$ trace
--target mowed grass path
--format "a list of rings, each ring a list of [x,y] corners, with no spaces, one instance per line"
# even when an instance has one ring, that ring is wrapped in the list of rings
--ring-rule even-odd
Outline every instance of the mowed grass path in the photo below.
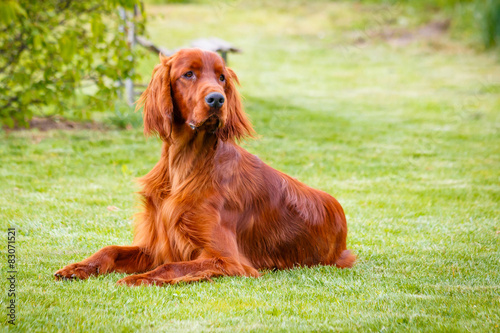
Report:
[[[134,179],[148,172],[159,158],[159,140],[143,138],[140,128],[129,131],[14,132],[0,139],[0,224],[4,233],[1,264],[2,285],[6,286],[6,228],[17,228],[18,281],[16,327],[9,326],[3,316],[1,330],[85,332],[234,331],[500,331],[500,66],[493,54],[480,54],[454,38],[454,31],[431,39],[417,38],[402,46],[382,39],[381,30],[410,31],[443,15],[424,16],[407,8],[314,2],[308,6],[278,2],[274,7],[261,8],[246,2],[219,5],[178,5],[149,7],[151,13],[164,15],[150,20],[151,39],[172,49],[200,36],[216,36],[229,40],[245,51],[240,55],[230,55],[230,64],[240,76],[246,108],[260,137],[243,145],[272,166],[337,197],[346,211],[349,228],[348,246],[359,256],[356,267],[347,270],[325,267],[269,272],[259,279],[221,278],[209,283],[176,286],[127,288],[114,285],[122,274],[113,274],[78,282],[54,282],[52,273],[66,264],[83,259],[107,244],[129,244],[132,240],[132,218],[136,203]],[[150,58],[140,66],[146,81],[157,59]],[[2,309],[6,310],[7,292],[2,292]],[[107,210],[108,205],[119,207],[118,211]]]

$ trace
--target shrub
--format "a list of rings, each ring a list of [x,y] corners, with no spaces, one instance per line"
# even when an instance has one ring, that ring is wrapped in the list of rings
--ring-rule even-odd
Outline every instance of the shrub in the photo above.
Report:
[[[491,48],[500,45],[500,1],[496,0],[487,0],[483,10],[481,21],[482,25],[481,28],[485,46],[488,48]]]
[[[120,87],[116,82],[134,76],[133,72],[135,55],[127,45],[124,28],[118,29],[123,23],[118,13],[118,5],[132,10],[138,0],[46,0],[42,1],[22,0],[8,0],[0,2],[0,89],[0,125],[26,125],[35,111],[41,111],[64,114],[69,110],[73,110],[76,102],[84,106],[80,111],[85,114],[86,109],[103,110],[113,105],[117,91]],[[136,25],[139,32],[143,29],[143,17],[137,19]]]

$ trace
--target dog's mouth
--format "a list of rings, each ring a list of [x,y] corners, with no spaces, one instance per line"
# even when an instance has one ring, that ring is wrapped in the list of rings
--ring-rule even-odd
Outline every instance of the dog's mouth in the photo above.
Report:
[[[213,134],[221,125],[222,127],[222,122],[218,116],[214,114],[209,117],[203,121],[197,124],[193,121],[189,122],[189,125],[191,129],[195,131],[198,130],[205,130]]]

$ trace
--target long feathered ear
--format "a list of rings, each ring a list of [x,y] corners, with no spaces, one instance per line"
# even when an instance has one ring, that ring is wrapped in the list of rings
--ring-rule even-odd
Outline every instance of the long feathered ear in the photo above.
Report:
[[[140,97],[135,110],[137,110],[144,106],[143,112],[144,132],[145,136],[158,135],[164,141],[169,141],[171,135],[173,112],[173,106],[171,94],[170,76],[170,72],[172,57],[165,57],[160,55],[160,64],[156,65],[153,71],[152,78],[147,88]]]
[[[229,68],[226,68],[229,75],[225,91],[227,103],[227,109],[228,113],[225,125],[223,127],[219,128],[217,134],[220,139],[224,141],[241,139],[245,137],[252,137],[254,132],[251,124],[243,110],[243,107],[240,96],[236,88],[235,83],[239,84],[239,80],[233,70]]]

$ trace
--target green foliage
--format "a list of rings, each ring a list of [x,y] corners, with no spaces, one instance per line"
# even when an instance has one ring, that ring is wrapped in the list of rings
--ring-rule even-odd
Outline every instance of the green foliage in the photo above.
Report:
[[[135,107],[129,105],[125,102],[120,100],[116,100],[114,107],[114,112],[107,115],[105,122],[113,127],[120,129],[125,129],[138,128],[142,126],[142,114],[139,112],[134,112]]]
[[[500,45],[500,2],[497,0],[487,0],[486,6],[484,6],[484,10],[482,19],[481,19],[484,42],[486,47],[489,48]]]
[[[89,0],[85,1],[67,0],[50,0],[42,1],[20,0],[0,1],[0,91],[0,125],[5,124],[11,127],[16,124],[25,125],[35,112],[52,112],[63,114],[69,109],[74,109],[77,103],[86,106],[78,111],[84,116],[86,109],[103,110],[113,103],[119,86],[116,82],[133,76],[134,60],[137,56],[127,45],[124,28],[118,29],[123,23],[118,14],[118,5],[131,10],[138,1],[134,0]],[[137,30],[143,31],[144,16],[135,20]]]

